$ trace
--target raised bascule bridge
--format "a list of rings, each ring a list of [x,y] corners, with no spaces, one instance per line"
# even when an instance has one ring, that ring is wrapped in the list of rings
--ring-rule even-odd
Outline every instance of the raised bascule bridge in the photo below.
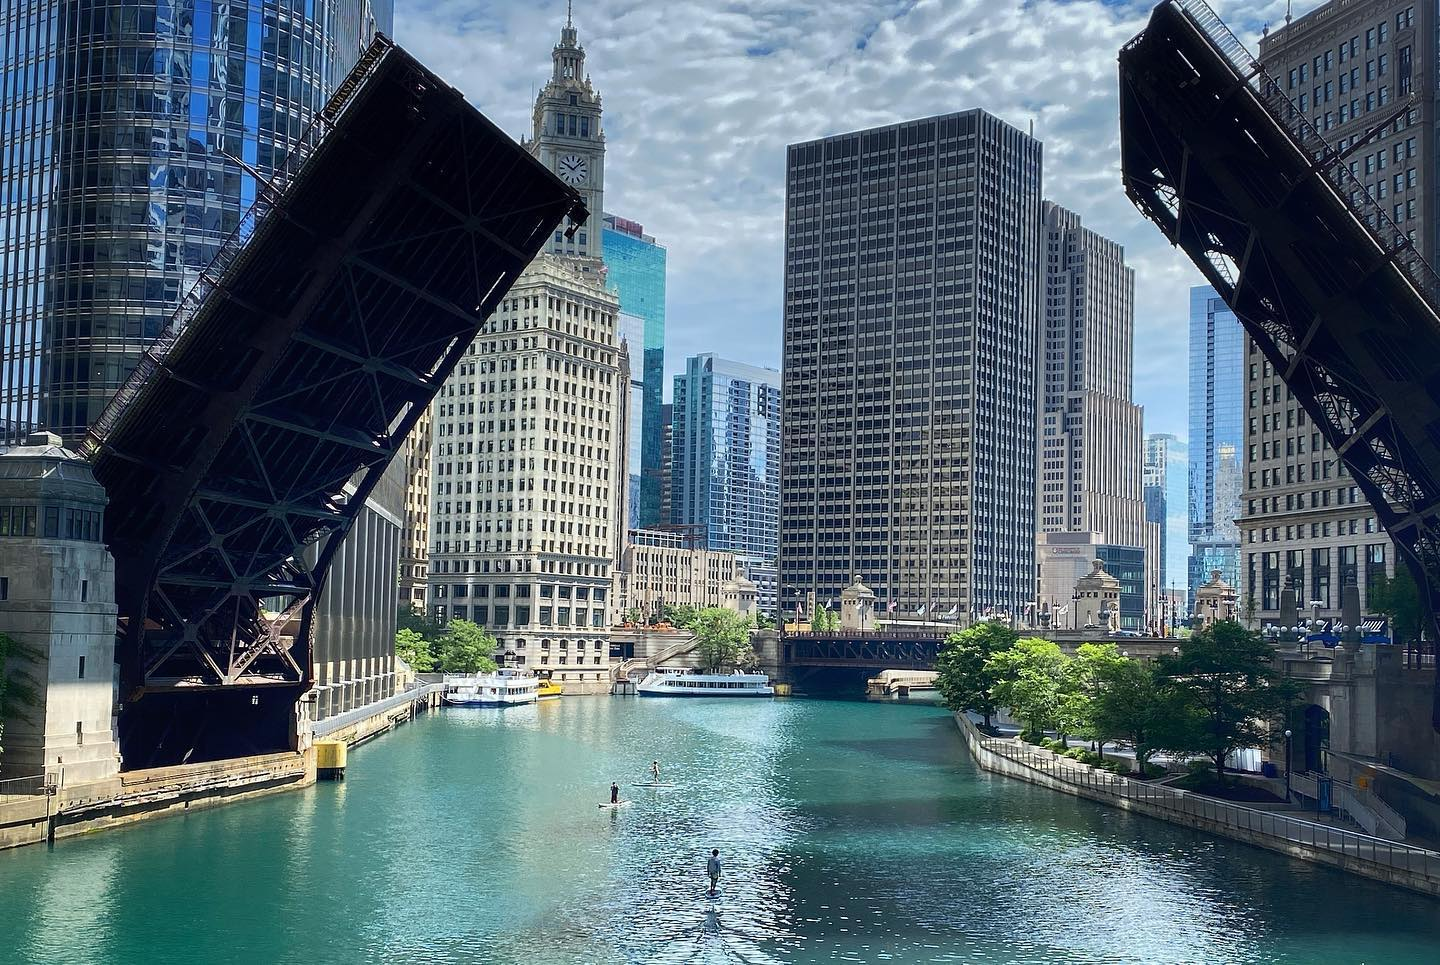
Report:
[[[572,230],[588,216],[580,197],[410,55],[380,37],[313,123],[280,178],[261,183],[260,198],[93,428],[81,447],[110,496],[104,529],[116,562],[121,680],[120,742],[128,766],[203,761],[293,746],[298,701],[311,686],[314,609],[337,549],[410,430],[520,273],[567,216]]]
[[[1429,612],[1429,638],[1440,638],[1440,361],[1440,284],[1408,238],[1349,172],[1348,157],[1388,127],[1409,105],[1375,116],[1376,127],[1341,151],[1330,145],[1202,0],[1167,0],[1154,8],[1148,25],[1119,55],[1122,167],[1126,193],[1145,216],[1186,253],[1236,315],[1348,470],[1411,569]],[[1432,724],[1440,731],[1440,683],[1437,678]]]

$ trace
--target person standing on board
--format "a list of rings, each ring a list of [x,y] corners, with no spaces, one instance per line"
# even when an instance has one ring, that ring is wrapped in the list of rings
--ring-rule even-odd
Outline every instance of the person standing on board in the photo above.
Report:
[[[658,761],[652,761],[651,769],[652,773],[652,781],[657,784],[660,783],[660,767]]]
[[[610,802],[613,806],[619,803],[619,786],[617,782],[612,782],[610,790]]]
[[[721,863],[718,857],[718,849],[713,849],[707,863],[707,873],[709,877],[710,883],[709,895],[713,897],[716,893],[718,884],[718,880],[721,872]]]

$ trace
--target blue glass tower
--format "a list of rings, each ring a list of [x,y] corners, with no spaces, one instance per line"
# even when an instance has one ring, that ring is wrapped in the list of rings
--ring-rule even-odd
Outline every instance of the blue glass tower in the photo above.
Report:
[[[672,446],[672,524],[694,527],[708,548],[733,552],[749,567],[774,568],[778,549],[781,393],[781,374],[777,371],[725,360],[708,354],[690,357],[685,374],[674,379]]]
[[[1235,521],[1240,515],[1244,401],[1243,392],[1244,335],[1240,322],[1212,288],[1201,285],[1190,290],[1189,392],[1189,538],[1191,545],[1188,580],[1191,607],[1197,587],[1208,580],[1211,570],[1220,570],[1224,579],[1233,586],[1239,586],[1239,531]]]
[[[666,288],[666,249],[643,231],[643,225],[608,213],[603,218],[602,249],[609,282],[619,293],[621,312],[644,319],[643,352],[632,346],[631,362],[636,375],[644,383],[640,438],[641,476],[638,491],[638,519],[631,519],[631,526],[652,526],[666,522],[660,518],[663,426],[661,415],[664,385],[665,302]]]
[[[0,303],[3,308],[3,362],[0,366],[0,424],[7,441],[40,424],[75,442],[95,419],[256,197],[257,183],[282,168],[308,124],[355,62],[374,31],[391,32],[393,0],[100,0],[73,5],[19,0],[5,11],[0,129]]]

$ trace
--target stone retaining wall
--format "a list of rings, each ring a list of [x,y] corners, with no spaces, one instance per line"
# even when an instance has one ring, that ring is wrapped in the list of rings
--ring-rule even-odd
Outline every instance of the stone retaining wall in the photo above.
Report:
[[[1112,775],[1019,742],[985,737],[964,715],[956,715],[957,724],[977,765],[986,770],[1096,802],[1258,846],[1299,859],[1330,866],[1434,896],[1440,896],[1440,854],[1371,837]]]

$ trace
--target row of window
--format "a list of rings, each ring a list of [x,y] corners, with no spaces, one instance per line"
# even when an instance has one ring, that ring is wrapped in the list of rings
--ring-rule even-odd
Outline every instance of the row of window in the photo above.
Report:
[[[102,512],[70,507],[0,506],[0,536],[57,538],[98,542],[102,541]]]

